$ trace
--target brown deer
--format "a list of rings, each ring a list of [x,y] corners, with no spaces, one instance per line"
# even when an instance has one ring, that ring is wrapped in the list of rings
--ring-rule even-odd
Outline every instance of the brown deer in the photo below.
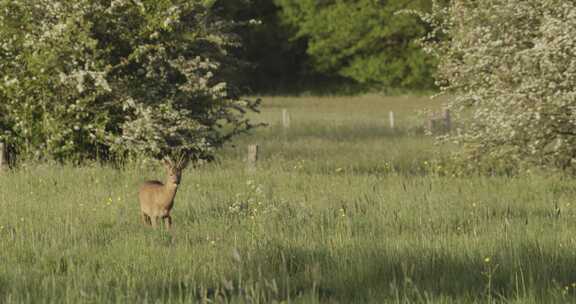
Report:
[[[167,175],[165,183],[155,180],[145,181],[140,188],[138,196],[141,210],[141,218],[143,223],[156,228],[158,218],[164,222],[166,228],[170,229],[172,225],[172,220],[170,213],[174,205],[174,201],[181,178],[182,171],[186,166],[188,162],[184,157],[180,157],[176,164],[169,159],[164,159],[163,161],[167,171]]]

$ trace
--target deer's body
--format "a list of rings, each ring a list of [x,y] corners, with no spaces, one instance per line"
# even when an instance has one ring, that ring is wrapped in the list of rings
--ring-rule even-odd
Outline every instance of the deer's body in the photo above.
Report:
[[[166,161],[165,163],[167,170],[167,177],[164,183],[154,180],[144,182],[140,187],[138,196],[140,204],[142,221],[156,228],[158,219],[163,220],[167,229],[171,228],[172,220],[170,213],[174,205],[174,199],[176,195],[181,176],[181,171],[185,165],[181,162],[174,166],[171,161]]]

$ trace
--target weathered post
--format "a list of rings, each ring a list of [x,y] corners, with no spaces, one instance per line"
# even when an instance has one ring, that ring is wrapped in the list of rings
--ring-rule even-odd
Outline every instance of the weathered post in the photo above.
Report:
[[[444,111],[444,117],[445,132],[450,132],[451,130],[451,116],[449,108]]]
[[[394,112],[390,111],[389,114],[389,124],[391,129],[394,129],[395,127],[395,121]]]
[[[247,165],[249,170],[255,170],[257,161],[258,161],[259,145],[257,144],[252,144],[248,146],[248,148]]]
[[[433,135],[435,131],[435,119],[434,114],[430,114],[427,121],[428,125],[427,126],[430,133],[431,134]]]
[[[290,119],[290,115],[287,109],[283,109],[282,112],[282,124],[284,129],[289,129],[290,127],[290,123],[291,123]]]
[[[3,142],[0,142],[0,171],[3,171],[7,166],[6,157],[6,153],[5,146]]]

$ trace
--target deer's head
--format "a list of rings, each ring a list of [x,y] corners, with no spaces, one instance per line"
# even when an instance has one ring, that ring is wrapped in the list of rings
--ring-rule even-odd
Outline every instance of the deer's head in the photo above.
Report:
[[[179,185],[181,178],[182,170],[185,169],[188,163],[188,160],[186,159],[182,156],[183,157],[179,157],[176,161],[172,161],[171,159],[167,158],[164,159],[164,164],[167,171],[167,182],[168,182],[175,185]]]

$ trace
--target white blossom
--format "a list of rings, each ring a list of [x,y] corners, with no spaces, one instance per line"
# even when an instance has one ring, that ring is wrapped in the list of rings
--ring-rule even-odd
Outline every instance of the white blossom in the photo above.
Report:
[[[472,156],[480,158],[497,158],[522,159],[539,164],[566,168],[575,164],[571,161],[576,154],[576,61],[576,2],[560,0],[496,0],[486,1],[458,0],[445,7],[435,2],[432,14],[420,14],[424,20],[436,28],[424,42],[425,49],[437,56],[439,63],[439,80],[441,91],[452,96],[451,108],[465,121],[465,131],[452,137],[458,142],[473,147]]]

